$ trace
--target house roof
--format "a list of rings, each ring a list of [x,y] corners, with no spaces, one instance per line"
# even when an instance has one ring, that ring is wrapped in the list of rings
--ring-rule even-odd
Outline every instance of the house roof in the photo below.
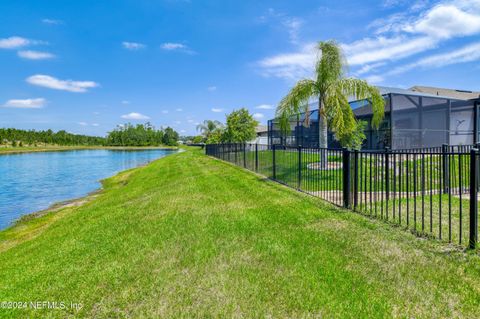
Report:
[[[458,100],[461,98],[453,96],[453,94],[449,95],[447,91],[443,91],[433,92],[435,91],[427,92],[418,91],[413,90],[414,86],[410,89],[404,89],[398,88],[377,86],[377,87],[382,95],[393,94],[405,95],[412,96],[416,96],[447,99],[452,100]],[[350,101],[353,111],[356,116],[364,116],[372,114],[372,109],[368,102],[364,100],[358,101]],[[390,107],[387,103],[385,106],[385,111],[390,113]]]
[[[382,95],[391,94],[398,94],[414,96],[431,97],[442,98],[451,99],[456,97],[449,95],[447,95],[428,92],[419,91],[419,90],[416,91],[411,88],[410,89],[406,89],[390,87],[377,86],[377,87]]]
[[[255,129],[256,133],[259,133],[268,132],[268,127],[265,125],[258,125]]]
[[[480,97],[480,92],[476,91],[463,90],[443,88],[424,86],[412,86],[409,90],[417,92],[426,93],[434,95],[448,96],[449,97],[464,100],[475,99]]]
[[[381,94],[385,96],[389,94],[395,94],[412,96],[416,96],[448,99],[453,101],[466,100],[480,98],[480,92],[476,92],[461,90],[446,89],[423,86],[414,86],[409,89],[396,88],[392,87],[377,86]],[[371,107],[366,100],[359,100],[349,99],[350,104],[356,116],[362,116],[371,115],[372,111]],[[313,102],[309,103],[311,110],[315,110],[318,102]],[[390,106],[386,103],[385,108],[386,113],[390,111]]]

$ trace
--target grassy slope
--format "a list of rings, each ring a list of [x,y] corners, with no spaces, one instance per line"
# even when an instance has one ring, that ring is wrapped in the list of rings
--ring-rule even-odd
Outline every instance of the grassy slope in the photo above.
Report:
[[[34,238],[23,242],[14,236],[15,228],[0,234],[3,244],[16,238],[16,242],[0,252],[0,299],[7,301],[54,301],[79,302],[85,305],[80,312],[56,310],[0,310],[0,317],[50,316],[57,317],[69,314],[86,317],[192,317],[263,316],[269,314],[275,317],[299,316],[356,317],[474,317],[480,309],[480,260],[478,256],[447,249],[435,242],[419,239],[404,231],[331,206],[320,201],[268,181],[228,164],[203,156],[198,152],[188,151],[167,157],[142,168],[128,171],[106,181],[106,190],[95,199],[81,207],[65,209],[60,215],[50,214],[17,227],[29,228],[31,223],[35,233]]]

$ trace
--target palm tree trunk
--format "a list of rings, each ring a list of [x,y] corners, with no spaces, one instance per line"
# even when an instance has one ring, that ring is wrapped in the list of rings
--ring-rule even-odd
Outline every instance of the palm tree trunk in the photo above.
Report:
[[[318,109],[319,117],[319,147],[324,149],[328,148],[328,131],[327,120],[325,116],[323,111],[324,107],[321,97],[319,99],[319,111]],[[326,151],[321,151],[321,153],[320,164],[322,168],[326,168],[328,159],[327,151],[325,150]]]

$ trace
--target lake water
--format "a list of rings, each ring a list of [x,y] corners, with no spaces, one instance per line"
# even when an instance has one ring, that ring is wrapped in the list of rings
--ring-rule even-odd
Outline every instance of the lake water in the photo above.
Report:
[[[100,180],[113,175],[123,170],[139,166],[177,151],[155,149],[153,150],[87,150],[10,154],[0,155],[0,229],[4,228],[23,215],[47,208],[57,202],[84,196],[100,187]]]

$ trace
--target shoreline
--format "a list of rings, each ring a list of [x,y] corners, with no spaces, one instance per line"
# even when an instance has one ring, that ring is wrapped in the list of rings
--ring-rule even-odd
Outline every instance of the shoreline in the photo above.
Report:
[[[32,212],[21,216],[17,219],[13,220],[8,226],[0,230],[2,232],[9,229],[23,224],[35,219],[40,218],[50,213],[54,213],[59,211],[65,208],[74,207],[78,207],[83,205],[98,197],[104,189],[102,184],[102,186],[95,190],[83,196],[75,198],[59,201],[52,204],[47,208]]]
[[[85,150],[133,150],[177,150],[180,148],[177,146],[144,146],[146,147],[138,146],[49,146],[46,147],[24,147],[23,149],[19,147],[18,148],[8,147],[0,147],[0,155],[16,154],[25,153],[48,152],[62,151]]]
[[[13,221],[3,229],[0,229],[0,253],[8,250],[18,244],[35,238],[54,223],[57,219],[61,218],[72,209],[80,207],[95,200],[104,191],[103,180],[101,182],[102,186],[84,196],[54,203],[47,208],[23,215],[17,219]]]
[[[15,232],[15,229],[24,227],[28,227],[29,223],[33,222],[51,214],[56,214],[65,209],[70,208],[77,208],[92,201],[102,194],[105,189],[105,182],[111,179],[149,165],[154,162],[162,159],[165,157],[160,157],[150,162],[118,172],[115,174],[99,180],[100,186],[96,189],[91,191],[85,195],[80,197],[63,200],[53,203],[49,207],[29,213],[23,215],[16,219],[11,221],[5,228],[0,228],[0,252],[3,251],[2,246],[2,241],[9,241],[7,240],[2,239],[2,235],[11,232]],[[176,150],[181,153],[184,149],[177,147],[144,147],[140,148],[136,147],[130,147],[129,150],[143,150],[154,149]],[[92,148],[95,149],[107,149],[105,148]],[[121,150],[126,148],[115,148]],[[65,149],[62,151],[67,151],[70,149]],[[3,155],[1,152],[0,156]]]

